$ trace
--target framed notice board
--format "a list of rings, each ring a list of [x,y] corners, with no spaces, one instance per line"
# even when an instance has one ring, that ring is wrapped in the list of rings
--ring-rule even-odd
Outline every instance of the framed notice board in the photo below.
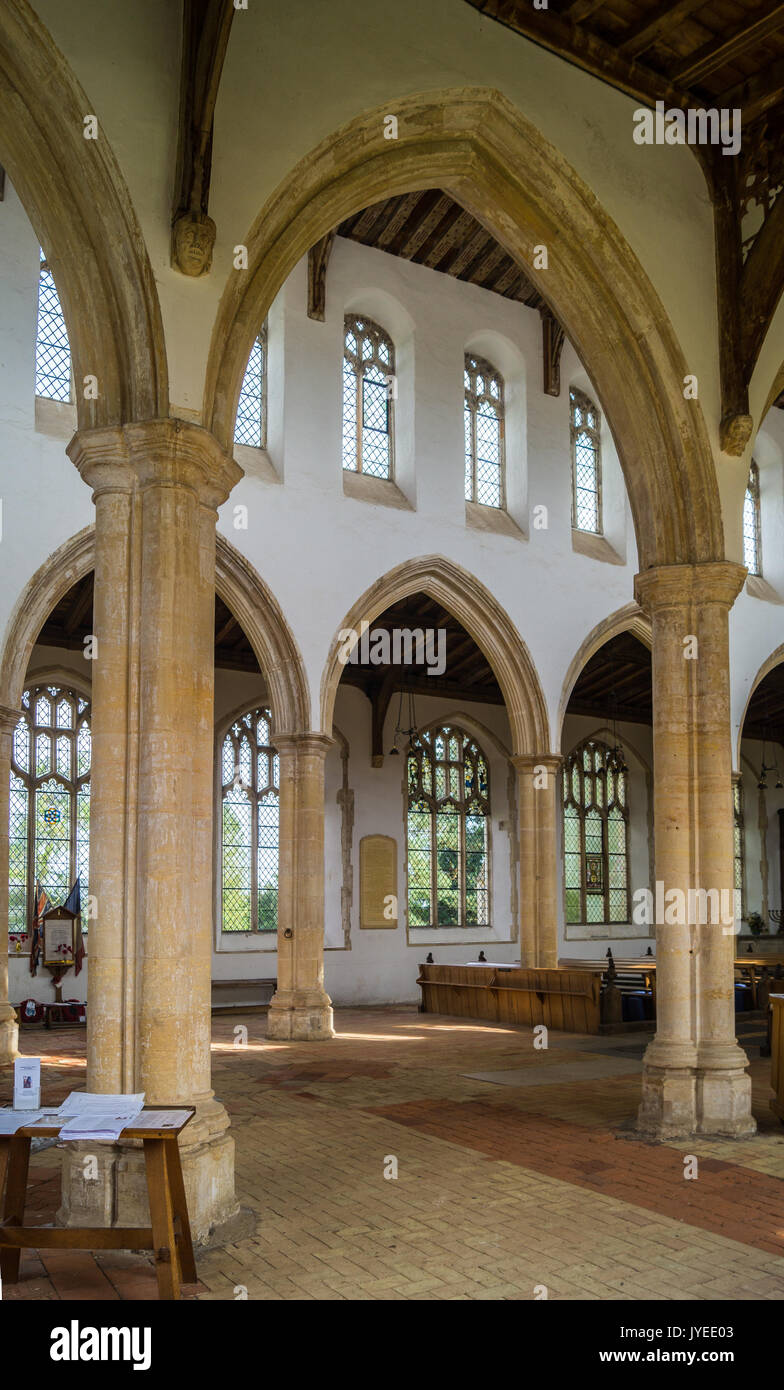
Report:
[[[43,963],[44,967],[59,966],[66,969],[75,963],[74,932],[75,914],[64,907],[52,908],[43,917]]]
[[[360,839],[360,928],[365,929],[395,929],[398,924],[397,881],[397,842],[393,837],[382,835],[369,835]]]

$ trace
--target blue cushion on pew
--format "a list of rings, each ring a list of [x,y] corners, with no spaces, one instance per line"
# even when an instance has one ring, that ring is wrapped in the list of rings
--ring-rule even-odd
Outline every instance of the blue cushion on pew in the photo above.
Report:
[[[752,1006],[752,993],[750,985],[740,982],[736,982],[734,987],[735,993],[735,1011],[744,1011],[749,1010]]]
[[[645,1021],[645,991],[627,993],[622,995],[622,1021]]]

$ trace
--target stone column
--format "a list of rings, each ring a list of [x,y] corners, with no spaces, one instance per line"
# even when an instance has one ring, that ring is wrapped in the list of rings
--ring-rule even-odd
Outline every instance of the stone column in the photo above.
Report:
[[[20,719],[20,712],[0,705],[0,1066],[12,1062],[18,1055],[18,1028],[16,1012],[9,1002],[8,945],[9,824],[10,767],[13,732]]]
[[[278,966],[277,989],[269,1007],[267,1035],[272,1038],[310,1041],[334,1037],[331,1001],[324,989],[324,771],[326,755],[333,740],[319,733],[275,736],[274,742],[280,758],[279,798],[280,816],[279,867]]]
[[[743,1135],[754,1131],[746,1056],[735,1041],[734,994],[734,878],[728,641],[728,613],[744,581],[745,570],[728,562],[656,568],[636,576],[635,597],[652,621],[653,691],[654,811],[657,959],[657,1032],[645,1055],[639,1129],[662,1138],[697,1133]]]
[[[212,783],[214,581],[216,508],[242,473],[207,430],[174,419],[80,432],[67,450],[83,478],[92,486],[96,509],[96,546],[92,712],[91,892],[96,902],[89,935],[88,1090],[145,1092],[147,1104],[195,1104],[197,1112],[180,1141],[192,1226],[199,1241],[234,1213],[233,1146],[225,1110],[214,1098],[210,1084],[210,972],[212,945]],[[65,1163],[62,1219],[77,1225],[90,1213],[105,1223],[132,1224],[146,1220],[146,1193],[140,1152],[109,1150],[97,1180],[85,1181],[80,1154]]]
[[[520,872],[521,962],[524,967],[555,968],[558,962],[558,906],[560,889],[559,860],[557,843],[559,771],[563,759],[550,754],[513,756],[512,761],[518,775],[518,801]]]

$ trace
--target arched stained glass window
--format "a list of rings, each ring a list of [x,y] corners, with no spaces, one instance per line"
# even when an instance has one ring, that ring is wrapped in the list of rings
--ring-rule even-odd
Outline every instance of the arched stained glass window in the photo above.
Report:
[[[761,575],[761,525],[759,471],[756,462],[752,461],[743,505],[743,531],[744,563],[750,575]]]
[[[490,793],[487,760],[477,743],[456,726],[446,726],[420,734],[409,748],[407,767],[407,864],[409,925],[416,927],[451,927],[488,926],[490,922],[490,848],[489,839]]]
[[[570,435],[571,439],[573,496],[572,509],[572,525],[576,529],[594,533],[602,533],[601,504],[601,422],[599,410],[592,400],[577,388],[570,388]]]
[[[65,321],[53,276],[41,249],[40,258],[36,347],[35,395],[67,403],[72,399],[71,384],[71,358],[69,342]]]
[[[79,876],[82,904],[88,895],[91,743],[89,702],[73,690],[61,685],[41,685],[28,688],[23,695],[21,715],[13,736],[10,778],[9,853],[9,931],[18,933],[31,930],[35,887],[38,880],[55,907],[62,904]]]
[[[266,418],[267,347],[267,327],[265,323],[251,350],[239,398],[233,442],[252,447],[261,448],[266,447],[267,423]]]
[[[464,368],[465,493],[466,500],[494,507],[504,507],[504,383],[501,374],[486,360],[473,354],[466,354]]]
[[[629,921],[628,846],[628,772],[619,754],[600,741],[589,740],[575,749],[566,760],[564,768],[564,839],[566,923],[612,923]]]
[[[343,469],[382,478],[391,478],[393,469],[393,423],[394,345],[383,329],[365,316],[347,315],[345,321],[343,376]]]
[[[221,748],[221,929],[225,932],[273,932],[277,931],[279,842],[279,758],[271,744],[271,717],[268,708],[255,708],[235,721],[224,737]]]

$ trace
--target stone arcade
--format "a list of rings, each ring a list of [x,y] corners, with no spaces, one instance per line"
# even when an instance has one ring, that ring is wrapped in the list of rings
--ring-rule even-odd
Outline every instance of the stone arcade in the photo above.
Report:
[[[478,0],[399,1],[392,24],[381,6],[234,5],[228,0],[104,8],[101,0],[5,0],[0,11],[0,492],[0,918],[0,1063],[49,1044],[27,1024],[53,999],[48,973],[29,969],[37,884],[58,904],[80,880],[86,963],[66,984],[87,1007],[86,1089],[196,1106],[180,1145],[194,1237],[206,1249],[231,1239],[261,1183],[256,1150],[234,1159],[253,1097],[284,1068],[326,1070],[349,1052],[356,1075],[386,1077],[382,1039],[443,1050],[443,1038],[415,1014],[420,962],[537,967],[655,961],[655,1022],[646,996],[632,1040],[648,1043],[640,1069],[597,1085],[590,1122],[602,1135],[622,1121],[661,1145],[767,1141],[769,1072],[736,1031],[742,952],[775,951],[784,865],[784,244],[782,100],[767,66],[784,58],[784,22],[777,6],[738,1],[748,23],[729,31],[707,5],[597,5],[505,6],[503,24]],[[56,1220],[67,1225],[143,1224],[147,1200],[139,1146],[104,1146],[88,1179],[81,1145],[63,1148]],[[503,1045],[477,1027],[471,1058],[453,1063],[440,1106],[478,1095],[458,1087]],[[360,1097],[366,1114],[420,1098],[379,1082]],[[238,1011],[245,1052],[224,1029],[227,1000]],[[299,1140],[306,1152],[318,1122],[304,1105]],[[685,139],[655,138],[665,110]],[[749,1059],[765,1099],[753,1109]],[[531,1062],[530,1029],[513,1034]],[[784,1248],[773,1286],[784,1297]]]

